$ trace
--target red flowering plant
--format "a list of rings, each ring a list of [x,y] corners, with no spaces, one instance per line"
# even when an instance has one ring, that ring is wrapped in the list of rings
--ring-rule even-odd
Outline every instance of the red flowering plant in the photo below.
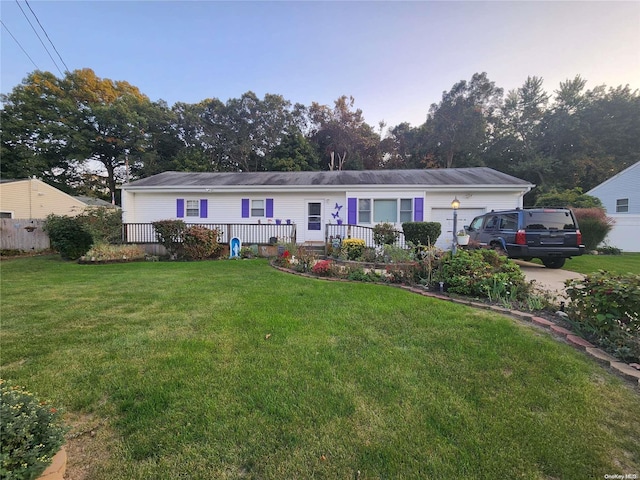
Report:
[[[291,260],[292,256],[289,250],[285,249],[282,253],[279,253],[275,263],[280,266],[286,268],[290,268],[291,264]]]
[[[319,260],[312,268],[312,272],[317,275],[322,276],[330,276],[332,273],[332,262],[329,260]]]

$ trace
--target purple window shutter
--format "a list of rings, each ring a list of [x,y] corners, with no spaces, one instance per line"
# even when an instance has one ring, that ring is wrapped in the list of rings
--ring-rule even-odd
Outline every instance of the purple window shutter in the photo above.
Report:
[[[179,218],[184,218],[184,199],[177,199],[176,206],[176,212],[177,210],[176,217]]]
[[[348,198],[348,214],[347,218],[349,226],[350,225],[356,225],[357,223],[357,198]]]
[[[274,216],[273,213],[274,210],[273,199],[266,198],[266,217],[270,218]]]
[[[418,222],[422,222],[424,217],[424,198],[418,197],[417,196],[414,200],[414,221]]]
[[[208,216],[208,200],[206,199],[201,199],[200,202],[200,218],[207,218]]]
[[[250,214],[250,202],[248,198],[243,198],[242,201],[242,218],[249,218]]]

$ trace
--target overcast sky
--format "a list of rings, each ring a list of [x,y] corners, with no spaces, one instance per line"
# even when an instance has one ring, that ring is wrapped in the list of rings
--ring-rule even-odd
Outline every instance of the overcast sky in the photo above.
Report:
[[[374,126],[383,119],[390,127],[406,121],[415,126],[424,122],[430,105],[435,102],[460,79],[469,80],[474,73],[486,71],[489,78],[506,91],[520,87],[529,75],[542,77],[549,94],[558,87],[559,82],[580,74],[591,89],[597,85],[640,87],[640,1],[629,2],[215,2],[211,1],[171,2],[46,1],[2,0],[0,4],[2,22],[0,91],[8,94],[35,66],[10,35],[9,30],[39,68],[62,76],[34,33],[19,7],[25,11],[62,71],[66,70],[29,9],[30,5],[69,69],[92,68],[99,77],[128,81],[153,100],[164,99],[171,105],[178,101],[192,103],[215,97],[225,101],[251,90],[262,98],[265,93],[281,94],[289,101],[310,105],[313,101],[329,105],[342,94],[352,95],[368,123]]]

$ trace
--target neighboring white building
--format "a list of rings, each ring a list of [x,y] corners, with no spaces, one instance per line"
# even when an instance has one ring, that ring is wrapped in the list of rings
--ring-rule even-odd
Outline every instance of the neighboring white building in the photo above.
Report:
[[[600,199],[609,216],[615,220],[615,225],[604,241],[607,245],[614,246],[628,252],[640,252],[640,195],[640,161],[615,175],[586,193]]]
[[[492,209],[509,209],[523,206],[523,196],[534,186],[528,182],[486,167],[450,169],[300,172],[200,173],[166,172],[126,184],[122,186],[123,224],[143,224],[166,219],[182,219],[187,223],[222,224],[291,223],[297,226],[296,238],[298,243],[320,243],[325,241],[325,224],[359,225],[371,227],[378,223],[391,222],[400,230],[404,221],[436,221],[442,224],[442,234],[437,244],[444,248],[450,245],[453,234],[451,201],[456,197],[460,202],[458,213],[458,230],[469,223],[474,217]]]

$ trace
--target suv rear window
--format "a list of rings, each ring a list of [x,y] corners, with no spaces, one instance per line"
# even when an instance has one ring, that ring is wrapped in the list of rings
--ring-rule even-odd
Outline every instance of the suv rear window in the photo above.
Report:
[[[569,211],[540,211],[538,212],[525,212],[524,219],[525,229],[536,230],[540,230],[544,229],[549,230],[577,230],[572,216]]]

